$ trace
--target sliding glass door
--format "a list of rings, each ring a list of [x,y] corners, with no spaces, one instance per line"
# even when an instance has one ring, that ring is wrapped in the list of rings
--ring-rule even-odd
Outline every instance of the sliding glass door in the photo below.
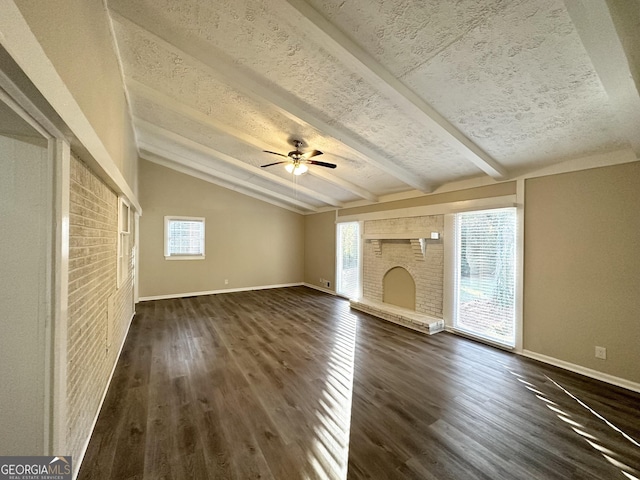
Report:
[[[454,325],[456,330],[508,346],[515,346],[515,302],[516,280],[515,273],[516,251],[516,208],[511,208],[496,209],[459,213],[455,215],[456,259]]]
[[[359,296],[360,290],[360,267],[359,222],[349,222],[337,224],[337,267],[336,276],[337,280],[336,289],[337,293],[348,298],[355,298]]]

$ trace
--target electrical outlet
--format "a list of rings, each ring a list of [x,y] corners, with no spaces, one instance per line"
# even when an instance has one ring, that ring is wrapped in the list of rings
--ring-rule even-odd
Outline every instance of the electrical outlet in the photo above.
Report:
[[[331,285],[329,281],[327,281],[326,284],[327,284],[327,288],[330,288]]]
[[[229,280],[227,279],[225,279],[224,282],[225,285],[228,285],[229,284]]]
[[[596,346],[595,349],[595,357],[601,359],[606,359],[606,348],[604,347]]]

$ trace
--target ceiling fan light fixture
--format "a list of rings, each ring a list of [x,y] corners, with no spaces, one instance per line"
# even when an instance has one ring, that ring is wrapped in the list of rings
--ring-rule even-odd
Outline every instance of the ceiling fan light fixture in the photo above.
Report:
[[[292,173],[297,176],[301,175],[307,172],[308,171],[308,167],[306,165],[302,164],[295,164],[291,163],[286,165],[285,164],[285,168],[288,173]]]

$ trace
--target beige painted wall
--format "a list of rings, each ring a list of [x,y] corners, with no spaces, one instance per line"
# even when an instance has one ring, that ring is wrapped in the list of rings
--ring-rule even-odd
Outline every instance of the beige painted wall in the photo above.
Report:
[[[119,67],[109,26],[109,19],[102,0],[14,0],[56,70],[78,103],[132,190],[137,192],[137,153],[135,147],[133,133]]]
[[[328,290],[335,291],[336,257],[336,236],[335,213],[334,211],[327,212],[305,216],[305,248],[304,279],[305,283],[322,287],[323,288],[328,288],[320,283],[321,278],[328,280],[332,283]]]
[[[144,213],[140,220],[140,297],[145,297],[303,282],[304,275],[304,219],[301,215],[146,161],[140,160],[140,199]],[[168,216],[206,217],[205,247],[206,260],[164,260],[164,218]],[[223,284],[225,279],[230,280],[228,285]]]
[[[636,382],[640,381],[640,162],[527,180],[525,188],[525,245],[524,344],[525,349]],[[607,360],[595,359],[595,345],[607,347]]]

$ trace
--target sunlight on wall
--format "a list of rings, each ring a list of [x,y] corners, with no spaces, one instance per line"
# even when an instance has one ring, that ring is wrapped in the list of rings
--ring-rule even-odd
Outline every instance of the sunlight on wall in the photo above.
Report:
[[[356,333],[357,323],[356,316],[349,312],[349,306],[346,302],[340,309],[338,322],[336,328],[335,344],[332,351],[322,397],[318,399],[318,408],[316,414],[318,423],[314,430],[316,438],[312,450],[307,454],[314,471],[314,478],[331,480],[346,479],[347,475],[352,396]]]

